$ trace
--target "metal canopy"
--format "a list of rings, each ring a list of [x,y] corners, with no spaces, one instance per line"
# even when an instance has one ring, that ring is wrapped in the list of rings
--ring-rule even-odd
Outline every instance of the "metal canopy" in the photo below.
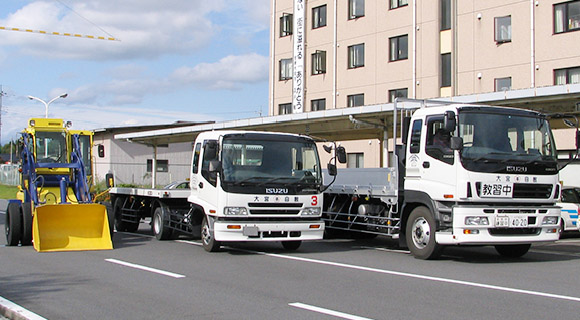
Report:
[[[394,103],[371,105],[359,107],[335,109],[302,113],[226,121],[210,124],[196,125],[115,135],[115,139],[123,139],[155,146],[156,145],[183,142],[192,142],[200,132],[214,130],[241,130],[274,131],[302,134],[306,134],[316,138],[339,141],[369,139],[384,139],[384,128],[391,129],[393,124],[392,120]],[[459,102],[469,104],[473,103],[517,107],[535,110],[545,113],[555,113],[580,114],[580,84],[534,88],[454,97],[435,100],[444,101]],[[565,127],[562,121],[554,121],[553,128],[561,128]],[[354,117],[363,123],[354,124],[348,117]],[[412,102],[399,103],[398,107],[405,107],[405,104],[417,104]]]

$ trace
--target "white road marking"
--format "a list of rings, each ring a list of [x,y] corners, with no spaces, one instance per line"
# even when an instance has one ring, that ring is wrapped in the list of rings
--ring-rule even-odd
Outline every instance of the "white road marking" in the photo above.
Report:
[[[126,262],[114,259],[105,259],[105,261],[133,268],[142,270],[159,274],[175,278],[183,278],[187,276],[183,275],[157,269],[144,266]]]
[[[315,312],[333,316],[345,319],[352,320],[371,320],[373,319],[358,316],[327,309],[314,306],[297,302],[295,303],[290,303],[289,305],[294,307],[303,309]]]
[[[47,320],[43,317],[26,309],[19,305],[14,303],[11,301],[4,298],[0,296],[0,309],[1,313],[7,316],[12,319],[17,319],[40,320]]]
[[[183,243],[199,246],[203,246],[203,244],[199,242],[187,240],[175,240],[175,242]]]
[[[406,250],[393,249],[389,249],[380,247],[376,247],[360,246],[360,248],[365,249],[372,249],[374,250],[387,252],[398,253],[410,254],[410,251]]]
[[[516,293],[550,298],[580,302],[580,297],[569,296],[521,289],[492,285],[481,283],[460,280],[448,279],[439,277],[394,271],[368,267],[328,261],[307,258],[262,252],[247,250],[237,249],[231,248],[234,250],[244,251],[272,257],[311,263],[326,265],[357,270],[366,271],[397,276],[447,283],[473,287]]]

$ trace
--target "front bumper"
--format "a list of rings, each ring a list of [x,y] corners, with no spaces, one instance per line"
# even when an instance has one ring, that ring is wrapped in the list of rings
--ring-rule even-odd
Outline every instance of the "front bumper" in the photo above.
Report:
[[[558,207],[536,207],[532,208],[512,207],[501,208],[479,207],[459,207],[453,208],[453,225],[452,230],[440,231],[436,233],[436,243],[446,245],[486,245],[509,244],[519,244],[558,241],[560,234],[558,231],[558,224],[542,225],[544,218],[548,216],[554,216],[559,218],[555,220],[559,222],[560,210]],[[507,217],[511,220],[514,217],[527,217],[528,224],[525,228],[507,227],[499,227],[495,224],[503,217]],[[489,225],[466,225],[465,221],[467,217],[487,217]]]
[[[297,241],[306,240],[322,240],[324,231],[324,221],[300,222],[251,222],[233,221],[229,222],[225,221],[214,221],[214,236],[217,241],[282,241],[293,240]]]

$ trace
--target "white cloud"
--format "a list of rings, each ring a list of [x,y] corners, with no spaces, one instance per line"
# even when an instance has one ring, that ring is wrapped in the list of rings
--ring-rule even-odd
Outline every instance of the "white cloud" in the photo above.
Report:
[[[176,70],[170,78],[175,81],[181,83],[195,83],[211,89],[238,89],[245,83],[255,83],[268,80],[268,58],[254,53],[251,54],[236,56],[230,55],[214,63],[201,63],[194,67],[182,67]]]
[[[103,41],[11,32],[4,34],[3,45],[18,45],[25,54],[55,58],[104,60],[109,59],[151,58],[170,53],[190,53],[206,46],[211,40],[216,31],[216,27],[208,17],[210,13],[224,9],[223,1],[190,0],[186,1],[176,0],[157,1],[151,0],[96,0],[88,2],[75,2],[68,8],[57,2],[34,1],[0,21],[0,25],[11,27],[99,36],[114,36],[122,41]]]

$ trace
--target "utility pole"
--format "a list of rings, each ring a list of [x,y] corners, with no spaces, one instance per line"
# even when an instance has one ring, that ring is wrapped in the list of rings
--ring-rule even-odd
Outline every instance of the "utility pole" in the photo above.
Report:
[[[1,139],[2,120],[2,105],[3,107],[2,99],[5,94],[5,92],[3,90],[2,85],[0,85],[0,147],[2,146]]]

